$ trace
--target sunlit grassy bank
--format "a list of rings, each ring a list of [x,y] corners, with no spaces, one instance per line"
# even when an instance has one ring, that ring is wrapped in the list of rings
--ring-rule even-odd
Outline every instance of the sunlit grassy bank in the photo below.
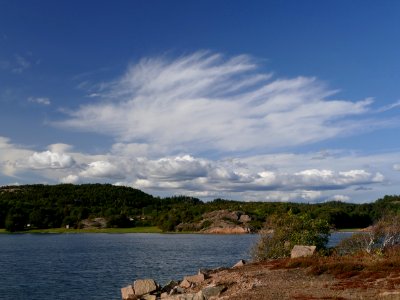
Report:
[[[399,247],[394,247],[379,255],[371,255],[367,253],[360,252],[352,255],[321,257],[307,257],[292,259],[282,259],[274,261],[275,268],[308,268],[308,273],[314,275],[331,274],[340,279],[350,278],[359,275],[362,279],[375,278],[385,278],[393,271],[399,272],[400,268],[400,256]],[[400,282],[396,276],[397,283],[400,283]]]

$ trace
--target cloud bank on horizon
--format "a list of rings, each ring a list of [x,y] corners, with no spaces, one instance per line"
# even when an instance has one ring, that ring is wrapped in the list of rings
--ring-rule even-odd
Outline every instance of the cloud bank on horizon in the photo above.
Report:
[[[145,58],[130,66],[122,76],[104,84],[94,94],[92,87],[90,102],[77,108],[63,108],[64,117],[47,123],[58,130],[84,131],[110,137],[113,141],[106,153],[86,153],[73,150],[80,145],[52,144],[46,149],[33,150],[27,146],[14,144],[9,137],[0,137],[0,172],[11,180],[22,183],[29,178],[49,183],[109,182],[114,184],[130,186],[161,195],[185,194],[206,199],[221,198],[267,201],[298,201],[313,202],[330,200],[347,201],[367,201],[372,190],[383,194],[398,184],[400,159],[398,152],[370,154],[348,150],[298,151],[300,147],[385,128],[398,128],[399,122],[395,117],[380,118],[380,114],[397,108],[399,103],[376,109],[371,98],[352,100],[336,98],[337,92],[316,78],[301,76],[293,78],[277,78],[274,74],[261,71],[260,62],[248,55],[228,57],[218,53],[200,51],[171,59],[164,56]],[[38,97],[28,101],[48,106],[52,104],[48,98]]]

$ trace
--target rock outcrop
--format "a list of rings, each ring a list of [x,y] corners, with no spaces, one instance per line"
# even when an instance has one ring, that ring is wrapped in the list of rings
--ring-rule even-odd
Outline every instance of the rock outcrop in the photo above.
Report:
[[[141,296],[147,294],[149,294],[157,290],[158,287],[157,286],[156,282],[152,279],[145,279],[141,280],[138,280],[134,281],[133,287],[134,289],[135,295]]]
[[[216,284],[209,280],[207,281],[210,275],[221,270],[219,267],[218,269],[208,270],[203,269],[199,270],[198,274],[184,277],[182,281],[179,282],[175,281],[171,281],[163,287],[159,286],[154,280],[148,279],[136,280],[133,284],[121,289],[121,295],[123,300],[204,300],[209,300],[214,299],[226,290],[226,285]]]
[[[137,299],[137,298],[133,289],[132,285],[129,285],[126,287],[121,288],[121,293],[122,299],[127,300],[132,300]]]
[[[252,228],[249,222],[252,220],[250,216],[243,213],[239,211],[220,210],[203,214],[203,218],[200,222],[194,223],[181,223],[175,228],[179,231],[198,231],[202,233],[221,234],[244,234],[252,232]]]
[[[292,250],[291,253],[291,258],[306,257],[313,256],[316,251],[316,246],[309,246],[295,245]]]
[[[79,228],[86,229],[93,229],[106,228],[107,226],[107,222],[105,218],[96,218],[92,219],[85,219],[79,222]]]

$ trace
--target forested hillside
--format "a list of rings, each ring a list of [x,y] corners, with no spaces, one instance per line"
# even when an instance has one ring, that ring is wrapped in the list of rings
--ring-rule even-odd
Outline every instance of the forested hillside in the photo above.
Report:
[[[5,228],[10,231],[18,231],[33,228],[54,228],[68,225],[77,228],[82,220],[90,218],[102,217],[106,219],[108,227],[158,226],[165,231],[174,231],[178,224],[194,222],[201,220],[204,213],[222,209],[234,211],[240,211],[252,217],[251,226],[258,230],[270,215],[284,213],[290,210],[295,214],[300,213],[308,213],[311,217],[326,219],[334,228],[353,228],[366,227],[387,212],[400,212],[400,196],[386,196],[373,203],[361,204],[355,204],[339,202],[331,202],[315,204],[270,202],[242,202],[219,199],[209,202],[203,202],[196,198],[181,196],[166,198],[154,197],[139,190],[127,187],[115,186],[108,184],[86,184],[80,185],[63,184],[59,185],[40,185],[8,186],[0,188],[0,228]]]

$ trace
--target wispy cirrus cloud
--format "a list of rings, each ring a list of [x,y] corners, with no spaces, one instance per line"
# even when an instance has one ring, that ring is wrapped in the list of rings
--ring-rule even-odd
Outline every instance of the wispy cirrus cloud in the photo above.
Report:
[[[15,62],[12,68],[12,72],[15,73],[21,73],[25,71],[27,69],[31,67],[32,63],[25,57],[21,55],[17,54],[15,56]]]
[[[0,57],[0,70],[5,70],[15,74],[21,74],[30,69],[34,66],[40,64],[40,59],[35,58],[33,54],[34,53],[27,51],[29,52],[27,52],[23,54],[15,53],[14,55],[7,58],[1,59]]]
[[[51,100],[49,98],[45,97],[29,97],[28,100],[28,102],[34,103],[42,105],[46,105],[46,106],[51,104]]]
[[[68,112],[68,117],[63,121],[53,123],[59,126],[107,134],[122,142],[150,144],[166,149],[164,154],[180,152],[197,154],[206,151],[215,151],[222,153],[251,150],[269,151],[282,147],[290,147],[324,140],[351,133],[363,127],[362,116],[369,112],[372,99],[367,99],[356,102],[332,98],[336,92],[327,88],[315,78],[299,77],[286,79],[275,78],[269,73],[260,73],[258,62],[246,55],[225,58],[221,55],[207,52],[198,52],[172,60],[161,58],[144,59],[128,68],[124,76],[109,84],[107,89],[102,91],[104,101],[82,106],[77,110]]]
[[[400,106],[400,100],[399,100],[395,102],[385,106],[379,109],[378,112],[383,112],[394,109],[395,108],[399,108]]]

